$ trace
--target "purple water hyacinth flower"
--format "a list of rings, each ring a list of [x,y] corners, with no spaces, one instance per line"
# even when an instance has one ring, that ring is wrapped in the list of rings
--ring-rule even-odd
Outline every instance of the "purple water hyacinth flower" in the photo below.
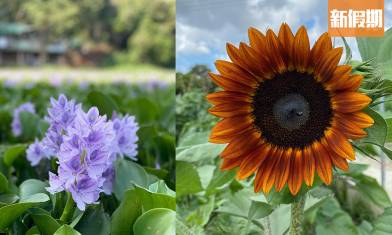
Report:
[[[20,116],[19,116],[21,112],[29,112],[35,114],[35,110],[34,105],[30,102],[26,102],[28,103],[25,103],[16,108],[13,113],[13,120],[11,125],[13,134],[15,137],[20,136],[22,132],[22,128],[20,118]]]
[[[64,181],[60,179],[60,177],[55,174],[51,172],[49,172],[49,182],[50,186],[45,188],[47,191],[53,194],[63,191],[64,191]]]
[[[126,156],[133,160],[137,160],[136,156],[137,154],[137,145],[138,137],[136,133],[138,131],[139,127],[136,121],[134,116],[125,115],[123,118],[115,118],[113,121],[113,128],[116,133],[113,146],[115,153],[122,157],[125,155]]]
[[[73,122],[76,116],[77,112],[82,110],[81,108],[81,104],[76,104],[74,100],[68,101],[66,95],[60,94],[58,100],[51,98],[50,103],[51,101],[51,106],[48,110],[48,115],[44,118],[49,122],[50,126],[43,140],[43,142],[47,148],[51,149],[53,153],[58,153],[61,145],[63,141],[63,137],[66,133],[67,129]]]
[[[113,187],[115,176],[115,170],[113,165],[112,165],[110,166],[109,166],[103,174],[104,175],[102,175],[105,180],[102,187],[104,193],[108,195],[110,195],[113,191]]]
[[[37,140],[36,138],[34,143],[30,145],[26,151],[26,156],[27,158],[30,162],[32,166],[36,166],[41,160],[45,158],[49,158],[50,154],[47,149],[45,149],[42,143]]]
[[[96,204],[98,203],[99,195],[102,190],[100,189],[102,186],[103,181],[101,180],[95,180],[87,176],[83,176],[77,180],[75,184],[73,184],[68,189],[72,196],[72,197],[76,203],[77,207],[82,211],[84,211],[86,206],[86,204]]]
[[[52,176],[53,182],[47,190],[52,190],[58,188],[60,183],[64,190],[71,192],[72,196],[76,203],[79,209],[84,210],[87,204],[97,203],[100,192],[111,193],[110,181],[114,178],[108,168],[112,168],[112,154],[111,145],[116,134],[113,129],[112,122],[106,120],[106,116],[100,116],[97,108],[93,107],[86,113],[81,109],[76,111],[76,115],[71,125],[65,130],[67,132],[63,136],[63,142],[58,153],[59,167],[58,172],[58,176]]]
[[[113,190],[113,184],[115,176],[114,162],[118,156],[127,156],[136,160],[138,138],[136,134],[139,127],[133,116],[126,115],[122,119],[118,116],[114,117],[113,120],[107,120],[106,115],[100,115],[97,107],[92,107],[86,113],[82,110],[81,105],[67,99],[64,95],[60,95],[58,100],[51,99],[51,108],[48,109],[48,115],[46,118],[50,125],[43,142],[46,147],[52,149],[58,159],[59,165],[57,175],[53,173],[49,172],[49,187],[46,189],[51,193],[66,191],[70,192],[79,209],[85,210],[86,205],[98,203],[99,193],[111,194]]]

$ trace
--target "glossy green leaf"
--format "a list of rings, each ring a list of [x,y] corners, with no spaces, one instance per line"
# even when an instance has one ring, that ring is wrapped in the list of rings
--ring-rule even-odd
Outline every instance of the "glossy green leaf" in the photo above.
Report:
[[[124,197],[120,205],[114,212],[112,216],[111,225],[111,235],[118,235],[129,234],[134,235],[132,227],[137,218],[142,214],[142,207],[137,191],[133,189],[125,192]]]
[[[3,193],[4,193],[8,192],[9,187],[7,178],[0,172],[0,194]]]
[[[99,205],[101,206],[88,207],[86,211],[84,213],[82,217],[74,228],[82,234],[103,235],[109,235],[110,233],[110,219],[108,214],[104,212],[103,206]]]
[[[175,235],[175,221],[176,215],[175,211],[169,209],[161,208],[157,208],[148,211],[138,218],[133,227],[134,234],[141,235],[150,235],[154,234],[165,235]]]
[[[271,213],[272,213],[273,209],[270,205],[264,202],[254,201],[252,201],[251,205],[248,212],[248,217],[250,220],[254,220],[263,218],[267,216]]]
[[[116,176],[114,184],[114,192],[117,198],[121,200],[125,191],[129,189],[132,189],[134,184],[138,185],[145,188],[148,188],[150,184],[158,180],[156,176],[148,174],[139,164],[123,158],[119,158],[116,162]]]
[[[0,207],[2,207],[8,204],[11,204],[16,202],[19,198],[17,195],[13,194],[1,194],[0,197]]]
[[[47,193],[47,192],[45,188],[46,187],[50,186],[45,182],[35,179],[29,179],[25,181],[19,186],[19,195],[21,199],[22,200],[32,195],[39,193]]]
[[[110,118],[112,115],[113,111],[119,110],[118,106],[114,99],[107,95],[97,91],[93,91],[89,93],[87,97],[88,100],[92,106],[96,106],[99,110],[100,114],[105,114]]]
[[[14,145],[7,148],[4,153],[3,160],[7,167],[11,166],[15,159],[19,157],[21,155],[25,153],[26,149],[26,145],[24,144],[16,144],[18,145]]]
[[[61,226],[50,214],[50,213],[40,208],[31,208],[29,211],[34,223],[42,234],[43,235],[51,235],[55,233],[60,227]]]
[[[200,178],[198,173],[195,167],[191,163],[182,161],[177,161],[176,166],[176,192],[178,197],[179,197],[183,195],[192,194],[199,192],[203,190]]]
[[[387,235],[392,234],[392,222],[391,224],[392,218],[392,207],[390,207],[385,209],[383,214],[378,217],[373,223],[373,229],[371,233],[371,235]]]
[[[28,112],[21,112],[19,115],[21,124],[22,134],[21,133],[22,138],[28,140],[33,140],[38,134],[39,136],[39,126],[40,118],[35,114]]]
[[[81,235],[81,233],[80,233],[68,225],[64,225],[60,227],[54,234],[55,235]]]
[[[374,122],[374,124],[370,127],[365,129],[369,135],[361,140],[361,141],[367,143],[371,143],[383,146],[386,140],[387,134],[387,124],[384,118],[377,112],[369,108],[364,111],[368,114],[373,118]]]
[[[0,208],[0,231],[2,231],[9,226],[20,216],[30,208],[40,205],[41,203],[49,201],[49,197],[45,194],[40,193],[31,196],[15,204],[4,206]]]
[[[204,204],[200,204],[197,208],[189,213],[186,218],[186,223],[187,221],[188,226],[193,227],[197,226],[198,227],[202,227],[206,225],[210,219],[211,213],[213,212],[215,205],[215,198],[211,196],[208,200],[208,202]]]
[[[111,227],[111,234],[115,235],[126,234],[132,234],[132,226],[138,217],[145,211],[150,210],[156,208],[166,208],[170,209],[175,210],[176,206],[176,202],[175,197],[167,194],[161,193],[156,193],[137,186],[125,192],[125,196],[120,205],[115,211],[112,216]],[[156,189],[156,187],[154,186],[151,188]]]
[[[178,153],[178,150],[177,153],[176,158],[178,161],[195,162],[207,159],[212,159],[219,155],[218,154],[222,152],[225,146],[226,145],[222,145],[207,143],[203,144],[200,144],[188,147],[189,148],[182,149],[182,151]]]

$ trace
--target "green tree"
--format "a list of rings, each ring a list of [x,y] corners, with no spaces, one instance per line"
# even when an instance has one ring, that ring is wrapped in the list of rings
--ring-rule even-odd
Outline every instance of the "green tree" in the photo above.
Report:
[[[77,23],[77,16],[80,8],[76,5],[70,0],[31,0],[26,2],[22,5],[22,9],[24,13],[25,21],[33,26],[37,31],[39,36],[40,48],[40,59],[42,63],[46,62],[47,55],[46,46],[49,42],[60,39],[68,32],[72,30]]]

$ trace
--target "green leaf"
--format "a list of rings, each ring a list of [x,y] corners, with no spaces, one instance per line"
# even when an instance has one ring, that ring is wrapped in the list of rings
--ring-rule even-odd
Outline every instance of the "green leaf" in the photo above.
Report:
[[[25,235],[41,235],[41,234],[38,228],[36,227],[38,226],[35,226],[31,227],[28,231],[27,230]]]
[[[118,106],[114,99],[113,99],[109,96],[97,91],[93,91],[88,94],[87,98],[89,102],[92,106],[96,106],[99,110],[100,114],[105,114],[110,118],[112,115],[113,111],[119,110]]]
[[[202,144],[204,144],[208,142],[208,138],[209,132],[194,132],[193,130],[191,131],[190,131],[185,134],[179,139],[178,144],[179,147],[187,147]]]
[[[206,189],[206,195],[210,195],[215,193],[222,188],[229,185],[232,181],[233,180],[235,175],[235,171],[234,170],[228,171],[223,171],[218,168],[216,169],[215,170],[214,175],[212,178],[212,179]]]
[[[202,185],[203,189],[206,189],[213,177],[214,171],[216,167],[215,165],[204,165],[197,168],[197,171],[199,175],[200,181]]]
[[[132,189],[125,192],[123,200],[119,206],[114,212],[112,216],[111,225],[111,235],[118,235],[129,234],[133,235],[132,227],[138,216],[142,215],[142,206],[137,193],[136,190]]]
[[[175,210],[176,206],[176,202],[175,197],[167,194],[157,192],[153,192],[141,187],[137,186],[135,186],[135,191],[137,192],[137,196],[140,201],[141,204],[144,211],[159,207],[163,208],[167,208]]]
[[[81,235],[81,233],[80,233],[68,225],[64,225],[60,227],[54,234],[55,235]]]
[[[354,177],[357,181],[355,187],[360,191],[363,196],[367,196],[370,199],[377,205],[384,207],[388,207],[392,205],[390,199],[388,195],[384,189],[377,181],[377,180],[369,176],[361,174],[362,175],[354,176]]]
[[[129,102],[130,112],[131,113],[135,115],[140,125],[141,124],[142,124],[154,122],[159,114],[158,108],[156,104],[148,99],[143,97],[139,97]]]
[[[385,120],[387,124],[387,133],[386,142],[392,142],[392,118],[389,118],[385,119]]]
[[[341,37],[343,41],[345,48],[345,52],[346,56],[344,64],[348,64],[351,60],[352,58],[352,54],[351,49],[346,40],[344,37]]]
[[[149,211],[140,216],[135,223],[133,228],[134,234],[141,235],[149,235],[153,234],[166,235],[175,235],[175,223],[176,215],[175,211],[169,209],[161,208],[157,208]]]
[[[0,195],[0,207],[2,207],[8,204],[11,204],[16,202],[19,198],[17,195],[13,194],[4,194]]]
[[[55,233],[60,227],[61,225],[46,211],[40,208],[33,208],[29,210],[29,211],[33,220],[35,224],[39,230],[43,235],[51,235]]]
[[[374,124],[370,127],[365,129],[369,135],[360,141],[362,142],[375,144],[383,147],[386,140],[387,134],[387,124],[384,118],[377,112],[369,108],[365,109],[365,112],[373,118],[374,122]]]
[[[207,159],[212,159],[218,156],[218,154],[222,152],[225,146],[226,145],[222,145],[208,143],[202,144],[191,146],[188,148],[183,149],[179,154],[177,150],[177,153],[176,160],[181,161],[191,162],[195,162]]]
[[[156,208],[166,208],[170,209],[175,210],[176,206],[176,202],[175,197],[167,194],[159,193],[152,192],[141,187],[135,186],[135,188],[125,192],[124,198],[119,207],[115,211],[112,216],[111,227],[111,234],[115,235],[128,234],[132,234],[132,227],[137,218],[141,215],[143,211],[147,211]],[[151,188],[156,189],[156,185]]]
[[[48,184],[42,181],[35,179],[29,179],[25,181],[19,186],[19,195],[22,201],[23,200],[32,195],[39,193],[47,193],[46,189],[44,188],[49,186]]]
[[[10,167],[16,158],[25,153],[26,149],[26,145],[24,144],[18,144],[8,147],[5,151],[3,156],[3,160],[6,166]]]
[[[250,220],[254,220],[263,218],[266,216],[267,216],[272,213],[273,209],[270,205],[264,202],[254,201],[252,201],[251,205],[248,212],[248,219]]]
[[[372,224],[365,220],[364,219],[358,227],[359,233],[361,235],[370,235],[373,229],[373,228]]]
[[[49,197],[45,194],[39,193],[26,198],[18,203],[5,206],[1,207],[0,210],[0,231],[2,231],[12,224],[13,220],[14,221],[20,216],[27,210],[32,207],[37,206],[41,203],[49,201]]]
[[[39,129],[40,117],[35,114],[28,112],[21,112],[19,115],[20,119],[22,132],[21,136],[25,139],[31,140],[32,139],[39,135]]]
[[[125,191],[134,187],[133,185],[135,184],[145,188],[148,188],[150,184],[159,180],[153,175],[148,174],[139,164],[135,163],[124,158],[119,158],[116,162],[116,176],[114,184],[114,193],[118,199],[122,199]]]
[[[316,235],[328,235],[332,234],[337,235],[359,235],[359,231],[353,222],[349,214],[341,209],[339,203],[336,199],[332,198],[327,198],[325,202],[324,201],[321,207],[316,220]]]
[[[203,190],[200,178],[198,173],[195,167],[191,163],[182,161],[177,161],[176,164],[176,182],[177,196],[179,197],[183,195],[192,194],[199,192]]]
[[[371,233],[371,235],[387,235],[392,234],[392,222],[391,224],[392,218],[392,207],[390,207],[385,209],[383,214],[376,219],[373,223],[373,229]]]
[[[154,183],[149,186],[149,191],[156,193],[160,193],[169,195],[173,197],[177,196],[176,195],[176,193],[168,187],[167,186],[163,180],[160,180]]]
[[[215,199],[214,197],[210,197],[207,203],[199,205],[196,210],[195,210],[190,213],[189,214],[186,219],[187,223],[190,227],[202,227],[206,225],[210,219],[210,216],[214,209]]]
[[[103,208],[102,205],[98,205],[100,206],[88,207],[87,209],[84,213],[82,217],[75,227],[76,230],[83,234],[105,235],[109,235],[110,233],[110,220],[109,215],[105,213]]]
[[[0,194],[3,193],[4,193],[8,192],[9,188],[8,181],[6,177],[0,172]]]

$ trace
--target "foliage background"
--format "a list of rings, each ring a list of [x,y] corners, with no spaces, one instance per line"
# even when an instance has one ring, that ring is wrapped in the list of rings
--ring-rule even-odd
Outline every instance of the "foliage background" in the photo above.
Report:
[[[69,48],[79,51],[98,50],[105,48],[110,48],[110,52],[99,65],[106,65],[140,63],[148,63],[160,66],[173,68],[175,62],[174,58],[175,10],[175,0],[155,0],[148,3],[142,0],[23,0],[2,0],[0,4],[0,22],[12,22],[25,23],[32,26],[38,32],[41,45],[56,41],[65,41]]]

